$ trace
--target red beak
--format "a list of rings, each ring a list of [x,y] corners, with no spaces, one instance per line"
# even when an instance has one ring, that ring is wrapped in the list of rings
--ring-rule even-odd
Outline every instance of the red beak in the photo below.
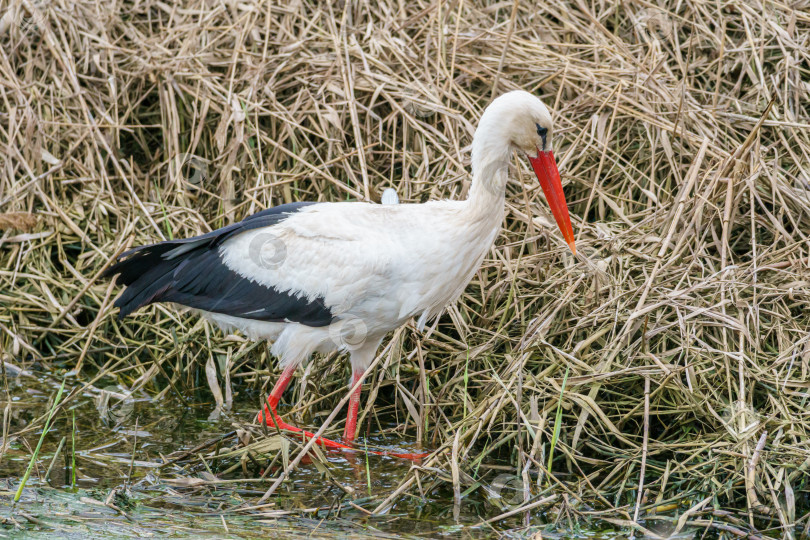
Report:
[[[558,169],[552,151],[539,151],[536,157],[529,156],[529,160],[533,168],[548,202],[553,215],[562,234],[573,253],[576,254],[576,249],[572,227]]]

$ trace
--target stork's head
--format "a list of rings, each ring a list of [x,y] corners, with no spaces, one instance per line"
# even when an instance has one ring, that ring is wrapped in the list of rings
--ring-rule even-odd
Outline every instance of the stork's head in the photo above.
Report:
[[[573,252],[576,253],[573,232],[558,170],[552,148],[553,125],[550,112],[540,99],[525,91],[512,91],[497,97],[486,109],[480,121],[473,145],[473,163],[487,161],[483,154],[501,154],[504,145],[509,149],[515,149],[527,157],[539,181],[561,233]]]

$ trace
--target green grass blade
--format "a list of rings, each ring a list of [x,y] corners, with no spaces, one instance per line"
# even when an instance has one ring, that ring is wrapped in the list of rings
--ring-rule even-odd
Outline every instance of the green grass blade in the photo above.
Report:
[[[25,473],[18,488],[14,497],[14,503],[17,503],[21,497],[24,488],[28,480],[41,448],[43,441],[49,430],[52,419],[59,404],[62,396],[65,384],[65,381],[63,380],[50,411],[43,430]]]
[[[173,240],[173,236],[171,224],[168,215],[167,211],[163,202],[161,194],[157,182],[153,182],[156,192],[158,199],[159,204],[163,215],[163,223],[166,233],[166,235],[169,240]]]
[[[366,468],[367,484],[368,492],[369,496],[372,496],[372,489],[370,471],[369,457],[368,448],[368,442],[365,438],[365,464]]]
[[[75,423],[75,409],[72,412],[72,449],[71,454],[72,458],[71,467],[71,487],[75,489],[77,481],[76,464],[75,439],[76,428]]]
[[[469,364],[470,356],[468,347],[466,356],[465,369],[463,377],[464,386],[463,405],[463,418],[466,418],[467,414],[467,400],[468,390],[469,368]]]
[[[547,469],[550,475],[551,474],[551,470],[554,451],[558,440],[561,427],[562,413],[562,402],[570,367],[567,367],[563,380],[558,400],[555,416],[555,423],[550,448],[547,465]]]

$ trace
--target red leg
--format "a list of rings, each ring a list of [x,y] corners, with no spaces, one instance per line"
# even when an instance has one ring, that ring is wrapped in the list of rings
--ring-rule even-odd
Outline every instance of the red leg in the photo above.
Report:
[[[264,422],[269,426],[282,430],[300,433],[307,438],[315,438],[314,434],[291,425],[283,421],[277,413],[277,406],[283,393],[289,384],[297,367],[293,365],[286,367],[267,400],[267,405],[258,413],[257,422]],[[330,448],[341,448],[350,449],[352,447],[332,441],[328,439],[319,437],[316,442]]]
[[[277,406],[283,393],[289,384],[295,371],[295,366],[288,366],[283,372],[267,399],[267,403],[258,414],[257,421],[264,422],[269,426],[282,430],[299,433],[308,438],[315,438],[314,434],[284,422],[277,413]],[[349,419],[347,419],[347,431],[344,436],[348,434],[349,420],[351,418],[351,439],[354,438],[356,427],[356,417],[359,406],[360,388],[351,396],[349,404]],[[319,436],[315,442],[329,448],[355,450],[352,446],[336,442]],[[369,453],[380,455],[386,455],[413,460],[419,460],[429,454],[404,454],[373,451],[369,449]],[[356,382],[360,375],[355,373],[352,381]]]
[[[281,376],[277,382],[267,400],[269,407],[265,406],[263,410],[259,412],[257,421],[262,422],[267,417],[267,425],[273,425],[272,421],[270,418],[270,411],[272,411],[272,416],[277,418],[276,410],[282,395],[291,381],[295,371],[296,367],[294,364],[285,368]]]
[[[356,436],[357,418],[361,394],[361,387],[358,387],[351,395],[349,402],[346,423],[343,438],[345,442],[351,444]],[[418,461],[428,456],[430,453],[399,453],[384,451],[366,450],[368,453],[376,455],[384,455]],[[361,371],[354,371],[350,388],[353,388],[364,373]]]
[[[343,437],[344,441],[351,443],[354,439],[356,434],[357,416],[361,394],[361,388],[359,385],[351,396],[349,401],[347,417]],[[362,375],[362,372],[358,371],[353,372],[351,387],[355,385]]]

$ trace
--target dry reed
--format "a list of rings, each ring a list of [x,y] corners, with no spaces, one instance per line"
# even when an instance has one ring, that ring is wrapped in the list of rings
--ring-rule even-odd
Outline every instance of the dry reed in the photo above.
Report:
[[[393,491],[372,499],[366,510],[381,513],[405,493],[443,484],[457,494],[487,488],[493,463],[527,481],[525,501],[502,513],[520,516],[554,504],[559,516],[596,516],[645,531],[639,519],[679,507],[671,527],[713,527],[732,536],[771,526],[777,535],[806,531],[810,368],[810,249],[810,118],[808,114],[810,21],[807,1],[677,2],[628,1],[470,2],[212,2],[3,0],[0,11],[0,212],[37,212],[33,231],[0,230],[0,342],[5,359],[78,369],[80,379],[111,372],[156,396],[193,387],[195,374],[214,368],[226,395],[265,391],[273,369],[266,348],[214,331],[198,320],[156,305],[121,323],[110,306],[118,290],[97,276],[113,255],[130,246],[205,232],[272,205],[297,200],[375,200],[385,187],[395,187],[403,203],[464,196],[469,185],[469,144],[478,116],[494,95],[516,88],[540,95],[555,112],[555,145],[581,255],[574,259],[553,227],[541,192],[523,162],[514,160],[504,231],[461,300],[424,334],[410,327],[396,333],[367,380],[365,395],[387,394],[394,407],[368,404],[361,419],[377,431],[379,415],[396,415],[406,432],[437,452]],[[332,358],[315,358],[295,414],[328,412],[345,396],[346,366]],[[562,418],[550,476],[546,469],[558,401]]]

